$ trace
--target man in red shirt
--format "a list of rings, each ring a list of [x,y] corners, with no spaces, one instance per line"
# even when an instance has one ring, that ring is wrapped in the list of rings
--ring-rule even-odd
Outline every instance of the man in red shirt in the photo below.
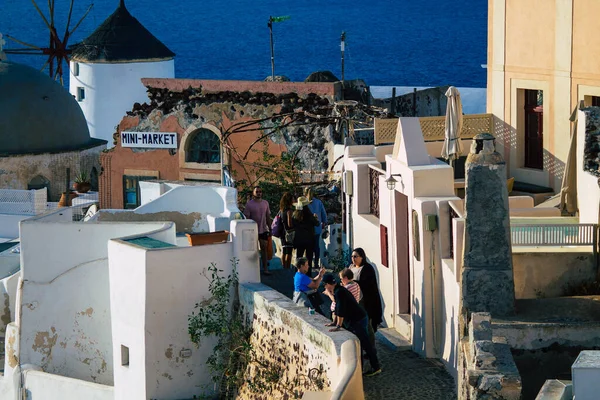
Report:
[[[265,275],[272,275],[268,270],[267,249],[268,241],[270,234],[270,228],[272,221],[270,214],[270,209],[269,204],[266,200],[262,199],[262,189],[258,186],[256,186],[253,191],[252,199],[249,200],[246,205],[244,210],[244,214],[246,217],[255,221],[258,227],[258,238],[261,257],[261,264]]]

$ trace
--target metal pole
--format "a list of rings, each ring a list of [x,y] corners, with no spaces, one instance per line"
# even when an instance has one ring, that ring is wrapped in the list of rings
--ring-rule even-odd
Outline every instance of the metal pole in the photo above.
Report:
[[[270,15],[268,25],[270,33],[270,39],[271,59],[272,77],[272,81],[275,81],[274,74],[274,51],[273,32],[272,27],[273,19]]]
[[[416,117],[417,111],[416,113],[417,104],[416,106],[417,96],[417,88],[414,88],[413,94],[413,98],[412,111],[413,117]]]
[[[341,46],[340,44],[341,50],[341,73],[342,85],[344,88],[345,72],[344,58],[345,46],[345,31],[342,31],[341,38]]]

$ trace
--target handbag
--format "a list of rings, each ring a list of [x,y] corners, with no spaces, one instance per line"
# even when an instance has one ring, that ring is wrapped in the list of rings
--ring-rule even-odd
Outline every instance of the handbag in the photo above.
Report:
[[[295,231],[293,230],[286,230],[285,235],[285,241],[288,243],[292,244],[294,243],[295,235]]]
[[[283,235],[284,230],[284,226],[281,214],[281,212],[278,212],[274,219],[272,223],[271,228],[272,235],[280,239]]]

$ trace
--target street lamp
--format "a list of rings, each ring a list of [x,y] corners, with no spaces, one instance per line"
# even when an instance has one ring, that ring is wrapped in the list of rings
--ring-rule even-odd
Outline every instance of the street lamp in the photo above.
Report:
[[[388,190],[393,191],[395,188],[396,183],[398,182],[394,177],[396,176],[400,178],[400,182],[402,183],[402,178],[401,174],[392,174],[385,180]]]

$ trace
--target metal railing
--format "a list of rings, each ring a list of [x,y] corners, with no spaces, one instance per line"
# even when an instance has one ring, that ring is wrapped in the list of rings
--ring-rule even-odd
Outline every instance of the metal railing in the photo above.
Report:
[[[370,214],[374,215],[378,218],[380,217],[380,213],[379,190],[379,176],[386,172],[372,165],[369,165],[370,199]]]
[[[593,246],[596,252],[598,237],[598,224],[570,224],[566,225],[560,224],[548,224],[538,225],[526,224],[524,225],[511,225],[511,238],[513,246]]]

